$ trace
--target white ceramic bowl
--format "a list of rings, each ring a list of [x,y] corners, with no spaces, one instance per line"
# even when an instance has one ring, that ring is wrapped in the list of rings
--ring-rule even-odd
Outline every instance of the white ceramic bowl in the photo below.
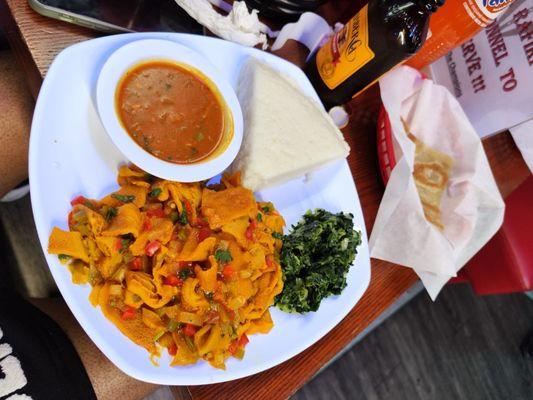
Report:
[[[124,155],[132,162],[144,170],[155,176],[165,179],[183,182],[194,182],[208,179],[224,171],[235,158],[241,146],[243,131],[243,121],[241,108],[236,95],[232,87],[215,67],[201,55],[187,47],[171,41],[157,39],[137,40],[125,45],[111,54],[101,69],[96,86],[96,100],[98,112],[105,129],[113,142]],[[219,91],[233,120],[233,136],[225,149],[221,152],[205,160],[190,164],[178,164],[165,161],[150,154],[134,141],[120,122],[115,106],[115,96],[117,87],[124,74],[134,66],[151,60],[163,60],[187,65],[198,70],[213,82]]]

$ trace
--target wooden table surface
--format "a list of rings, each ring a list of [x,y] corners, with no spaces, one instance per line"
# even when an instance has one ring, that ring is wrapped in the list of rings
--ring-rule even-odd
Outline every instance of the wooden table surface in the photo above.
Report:
[[[378,260],[372,259],[372,276],[369,288],[359,302],[335,328],[317,343],[299,355],[280,365],[257,375],[231,382],[212,385],[188,387],[188,395],[194,399],[286,399],[307,381],[417,281],[416,275],[409,269]],[[28,7],[27,0],[0,0],[0,24],[25,74],[31,91],[36,97],[43,78],[54,57],[63,49],[72,44],[100,36],[97,32],[40,16]],[[351,102],[349,107],[352,111],[350,124],[342,131],[352,150],[348,160],[357,188],[364,214],[367,231],[371,231],[384,188],[380,178],[376,154],[376,141],[375,128],[379,97],[376,87]],[[517,187],[530,173],[508,132],[484,140],[484,146],[501,193],[505,197]],[[293,44],[280,52],[282,56],[296,62],[301,61],[301,54]],[[337,11],[327,10],[329,18],[341,9],[346,17],[349,1],[337,0]],[[183,392],[175,393],[182,397]]]

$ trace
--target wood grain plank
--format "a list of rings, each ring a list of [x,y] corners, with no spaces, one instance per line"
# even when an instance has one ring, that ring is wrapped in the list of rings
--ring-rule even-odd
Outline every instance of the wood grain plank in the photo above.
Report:
[[[28,1],[22,0],[5,0],[10,8],[12,16],[16,21],[18,27],[25,44],[29,50],[41,75],[45,75],[54,57],[63,49],[73,44],[103,35],[95,31],[68,23],[42,16],[30,8]]]

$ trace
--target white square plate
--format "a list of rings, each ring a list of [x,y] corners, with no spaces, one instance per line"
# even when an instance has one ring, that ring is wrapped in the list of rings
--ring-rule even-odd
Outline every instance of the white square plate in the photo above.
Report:
[[[170,367],[168,354],[163,354],[158,367],[151,364],[146,350],[134,344],[103,316],[99,309],[91,306],[88,300],[91,287],[72,284],[70,272],[59,263],[57,257],[46,253],[48,238],[53,225],[67,230],[67,215],[70,210],[70,199],[81,194],[90,198],[99,198],[118,188],[116,182],[117,166],[127,161],[108,138],[101,124],[95,108],[94,93],[99,71],[110,54],[123,45],[139,39],[156,38],[171,40],[192,48],[212,62],[235,88],[241,66],[250,57],[257,57],[293,79],[305,93],[318,101],[318,97],[307,78],[298,67],[282,59],[258,50],[248,48],[214,38],[172,33],[141,33],[109,36],[81,43],[67,48],[57,56],[50,68],[43,83],[35,110],[31,133],[29,162],[32,205],[39,238],[53,277],[65,300],[84,330],[99,348],[118,368],[138,380],[167,385],[192,385],[216,383],[240,378],[263,371],[285,361],[306,349],[321,338],[344,318],[362,296],[370,281],[370,262],[363,216],[352,176],[346,160],[338,162],[313,173],[310,180],[299,179],[255,194],[257,198],[272,201],[284,217],[288,226],[297,222],[307,210],[320,207],[333,212],[343,211],[352,213],[362,232],[362,245],[347,278],[348,284],[342,294],[325,299],[317,312],[301,315],[284,313],[275,308],[270,309],[275,325],[269,334],[251,336],[243,361],[231,358],[227,362],[225,371],[215,369],[203,361],[188,367]]]

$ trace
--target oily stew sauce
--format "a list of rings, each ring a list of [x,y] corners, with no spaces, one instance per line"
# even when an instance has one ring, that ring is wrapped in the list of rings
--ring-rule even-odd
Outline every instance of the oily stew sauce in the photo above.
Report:
[[[199,75],[175,64],[163,62],[150,62],[135,67],[126,73],[117,90],[116,103],[117,111],[124,127],[134,140],[149,153],[166,161],[182,164],[197,162],[205,158],[215,150],[221,141],[224,127],[224,116],[221,104],[213,91]]]

